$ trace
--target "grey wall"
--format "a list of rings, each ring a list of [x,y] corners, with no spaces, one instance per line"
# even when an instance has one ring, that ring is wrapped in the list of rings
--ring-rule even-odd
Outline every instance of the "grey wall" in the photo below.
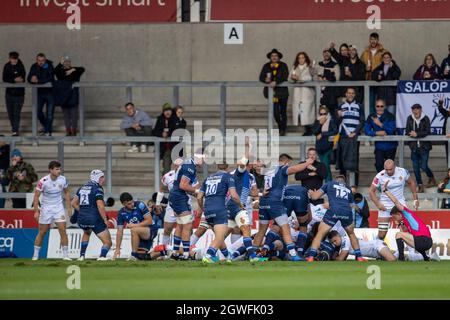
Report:
[[[271,48],[276,47],[285,54],[284,60],[290,67],[297,51],[307,51],[312,59],[320,60],[323,48],[333,41],[338,45],[343,41],[356,45],[360,53],[367,44],[369,32],[364,22],[313,22],[307,23],[252,23],[244,25],[244,45],[223,45],[223,24],[187,24],[83,25],[81,31],[70,31],[61,25],[0,25],[0,56],[7,60],[7,53],[11,50],[19,51],[27,69],[33,61],[36,53],[42,51],[57,64],[62,54],[70,54],[75,65],[81,65],[88,68],[83,80],[125,80],[184,81],[231,80],[253,81],[257,79],[261,66],[266,60],[265,55]],[[447,53],[449,21],[422,21],[404,22],[382,22],[381,43],[393,53],[394,58],[402,69],[402,79],[410,78],[427,52],[433,52],[440,63]],[[124,90],[112,89],[92,89],[87,92],[87,105],[122,105],[125,101]],[[183,89],[181,104],[218,104],[218,89]],[[171,98],[171,89],[137,89],[134,95],[135,103],[149,105],[159,105]],[[227,100],[232,104],[264,104],[260,89],[231,89]]]

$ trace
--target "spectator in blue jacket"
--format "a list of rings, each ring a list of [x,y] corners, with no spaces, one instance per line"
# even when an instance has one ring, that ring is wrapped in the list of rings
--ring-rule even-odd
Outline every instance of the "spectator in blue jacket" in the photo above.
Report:
[[[376,99],[375,113],[369,115],[365,124],[365,134],[369,136],[380,136],[395,135],[396,129],[395,116],[386,110],[385,100],[380,99]],[[375,142],[375,166],[378,173],[384,169],[384,162],[388,159],[395,160],[397,146],[397,142],[379,141],[381,142]]]
[[[38,88],[38,106],[37,115],[40,122],[43,127],[39,132],[40,135],[45,135],[52,136],[54,109],[55,104],[53,95],[52,88]],[[30,84],[45,84],[54,82],[54,69],[52,61],[48,60],[43,53],[39,53],[36,58],[36,63],[31,66],[27,79]],[[44,105],[46,105],[46,116],[43,111]]]

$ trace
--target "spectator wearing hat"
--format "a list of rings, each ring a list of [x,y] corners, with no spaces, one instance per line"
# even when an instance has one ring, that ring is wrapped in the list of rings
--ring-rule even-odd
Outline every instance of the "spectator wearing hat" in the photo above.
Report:
[[[401,70],[393,59],[390,52],[387,51],[383,53],[382,59],[382,63],[373,70],[372,75],[372,80],[379,82],[395,80],[399,80],[401,75]],[[395,115],[396,111],[396,100],[397,88],[394,86],[387,86],[383,87],[376,87],[376,98],[385,100],[387,110],[391,113]]]
[[[5,141],[1,140],[2,135],[0,135],[0,188],[0,193],[5,192],[6,192],[6,187],[8,183],[8,181],[6,173],[9,166],[10,148],[10,147]],[[0,209],[5,207],[5,198],[0,198]]]
[[[293,91],[292,107],[293,123],[294,126],[298,126],[299,120],[301,125],[305,126],[304,136],[312,135],[312,125],[314,122],[316,114],[315,111],[315,91],[313,88],[305,87],[296,87]],[[292,81],[301,83],[313,81],[313,70],[314,66],[306,52],[299,52],[296,56],[293,66],[291,76]]]
[[[319,62],[316,72],[316,80],[324,82],[334,82],[340,79],[340,69],[338,64],[331,59],[331,52],[327,47],[323,52],[323,61]],[[324,87],[322,89],[322,96],[320,102],[321,105],[326,105],[332,115],[335,115],[337,108],[338,104],[339,88],[333,87],[326,87],[324,83]]]
[[[173,132],[172,130],[174,126],[173,122],[174,120],[172,107],[170,103],[165,103],[162,107],[162,113],[158,117],[155,126],[153,130],[153,135],[159,137],[166,138],[170,138]],[[171,156],[171,152],[174,146],[174,143],[168,142],[162,142],[160,145],[160,155],[163,162],[163,170],[162,175],[170,171],[172,162]]]
[[[37,113],[38,119],[43,127],[39,132],[40,135],[46,135],[51,136],[53,128],[54,104],[53,88],[38,88],[38,107]],[[31,66],[27,79],[30,84],[38,84],[40,85],[49,83],[53,84],[54,80],[54,71],[53,62],[47,59],[44,53],[39,53],[36,58],[36,63]],[[45,104],[46,106],[46,115],[43,111]]]
[[[434,54],[429,53],[425,56],[424,61],[424,63],[418,68],[413,77],[414,80],[437,80],[441,79],[441,71],[433,55]]]
[[[263,66],[259,76],[259,80],[274,89],[273,105],[274,109],[274,116],[280,131],[281,136],[285,136],[287,125],[287,105],[289,94],[288,87],[278,87],[278,85],[288,80],[289,72],[287,64],[281,61],[283,54],[276,49],[274,49],[266,55],[270,61]],[[265,99],[268,99],[268,87],[265,87],[263,91]]]
[[[411,150],[411,160],[412,160],[415,177],[418,185],[418,192],[423,193],[424,189],[420,170],[423,170],[426,174],[429,180],[426,186],[428,188],[436,185],[436,181],[432,172],[428,165],[429,154],[432,147],[431,141],[424,141],[418,140],[409,142],[409,146]],[[419,104],[415,104],[411,107],[412,111],[412,115],[408,116],[405,131],[406,135],[412,138],[419,139],[423,138],[431,134],[430,118],[422,112],[422,106]]]
[[[7,170],[7,174],[8,180],[10,184],[9,188],[9,192],[14,193],[28,193],[33,191],[33,183],[37,181],[38,178],[32,165],[23,161],[23,156],[19,149],[14,149],[11,156],[12,164]],[[26,198],[12,198],[13,208],[26,208]]]
[[[78,116],[79,92],[79,87],[73,87],[74,82],[79,82],[81,77],[86,70],[82,67],[73,67],[69,56],[61,57],[60,63],[55,68],[54,72],[57,79],[53,86],[55,101],[55,106],[61,106],[63,114],[66,131],[66,136],[76,136],[77,132]]]
[[[120,129],[125,131],[125,135],[133,137],[145,137],[152,136],[153,121],[148,115],[148,114],[141,110],[136,108],[134,104],[129,102],[124,106],[126,114],[123,118],[120,125]],[[148,146],[152,144],[150,142],[146,143],[133,142],[128,152],[132,153],[139,152],[139,150],[144,153],[148,151]]]
[[[441,69],[440,67],[442,79],[450,79],[450,43],[448,46],[449,55],[445,58],[444,58],[441,64]]]
[[[365,123],[364,131],[367,136],[378,137],[382,137],[390,135],[395,135],[396,129],[395,117],[390,112],[386,110],[385,103],[383,99],[377,99],[375,108],[376,112],[368,116],[368,117]],[[377,141],[375,144],[375,162],[376,172],[381,172],[384,168],[384,162],[389,159],[395,160],[396,151],[398,143],[397,142],[383,141]]]
[[[7,111],[11,126],[12,136],[19,136],[20,128],[20,124],[21,112],[24,102],[25,92],[25,88],[6,88],[5,96]],[[15,52],[9,52],[9,61],[5,65],[3,71],[3,82],[16,84],[17,83],[24,83],[25,81],[26,73],[25,68],[22,62],[19,58],[19,53]]]

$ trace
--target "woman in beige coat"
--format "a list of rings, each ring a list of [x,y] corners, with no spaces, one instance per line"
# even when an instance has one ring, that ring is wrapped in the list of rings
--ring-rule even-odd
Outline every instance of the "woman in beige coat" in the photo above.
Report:
[[[305,87],[297,87],[299,88],[294,88],[292,105],[293,115],[293,125],[298,126],[300,121],[300,125],[305,126],[305,131],[304,135],[312,135],[312,125],[316,118],[314,102],[315,98],[315,91],[313,88]],[[299,52],[296,57],[290,77],[293,82],[307,82],[313,80],[313,66],[308,56],[305,52]]]

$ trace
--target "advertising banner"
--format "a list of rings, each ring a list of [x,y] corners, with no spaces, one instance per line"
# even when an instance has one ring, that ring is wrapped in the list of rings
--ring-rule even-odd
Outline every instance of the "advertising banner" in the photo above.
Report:
[[[38,229],[0,229],[0,256],[13,256],[19,258],[32,258],[34,251],[34,244],[35,238],[38,232]],[[44,240],[40,252],[40,258],[46,258],[49,238],[48,233]]]

